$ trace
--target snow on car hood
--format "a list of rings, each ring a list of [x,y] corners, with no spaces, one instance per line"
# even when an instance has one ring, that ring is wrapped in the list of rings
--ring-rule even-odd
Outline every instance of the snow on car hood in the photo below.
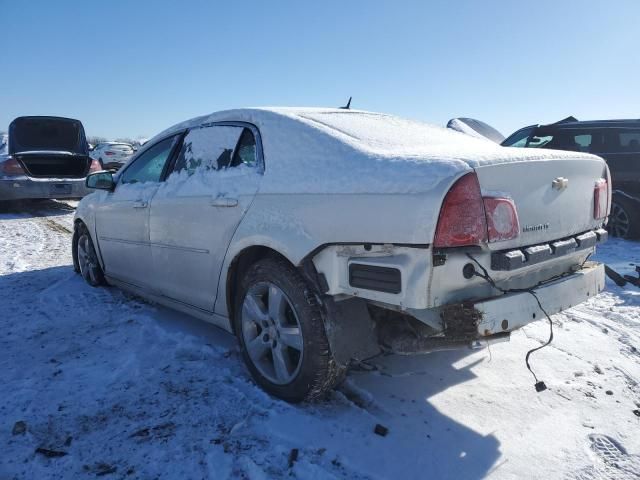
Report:
[[[310,108],[287,108],[280,107],[230,110],[199,117],[173,126],[156,137],[165,136],[171,132],[215,121],[242,121],[254,124],[261,132],[265,163],[265,177],[260,188],[261,193],[416,193],[428,191],[441,184],[451,184],[451,179],[473,168],[492,164],[536,160],[575,159],[594,158],[587,154],[546,150],[507,148],[441,127],[384,114],[353,110]]]

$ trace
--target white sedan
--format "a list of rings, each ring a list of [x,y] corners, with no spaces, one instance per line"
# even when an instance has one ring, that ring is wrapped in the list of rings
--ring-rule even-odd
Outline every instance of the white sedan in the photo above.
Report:
[[[610,206],[609,174],[604,160],[588,154],[506,148],[447,129],[382,114],[350,110],[273,108],[232,110],[192,119],[166,130],[148,142],[119,173],[101,172],[88,176],[87,186],[100,190],[83,199],[77,208],[73,246],[75,267],[91,285],[109,283],[213,323],[237,335],[248,369],[265,391],[290,401],[317,398],[337,384],[352,361],[364,360],[383,351],[408,354],[508,338],[509,332],[595,296],[604,286],[604,266],[587,261],[598,243],[606,240],[605,224]]]
[[[103,142],[96,145],[90,154],[91,158],[99,161],[103,168],[116,170],[122,167],[130,158],[134,152],[133,146],[127,143],[115,142]]]

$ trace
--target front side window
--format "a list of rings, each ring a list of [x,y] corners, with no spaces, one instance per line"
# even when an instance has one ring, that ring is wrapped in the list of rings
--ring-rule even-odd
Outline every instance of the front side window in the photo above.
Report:
[[[124,172],[121,177],[121,183],[125,184],[151,182],[159,182],[166,163],[170,156],[178,136],[173,136],[159,142],[148,149],[137,158]]]
[[[222,170],[246,164],[253,167],[256,163],[256,145],[255,138],[250,129],[240,126],[212,125],[193,129],[186,135],[176,161],[173,171],[178,172],[186,170],[190,176],[198,169],[207,170]]]
[[[542,136],[546,137],[546,141],[542,144],[536,145],[544,148],[570,151],[589,152],[593,141],[592,134],[586,130],[568,129],[558,129],[550,131],[546,129],[540,129],[540,132],[536,132],[534,139],[538,136]],[[535,146],[533,144],[529,146]]]

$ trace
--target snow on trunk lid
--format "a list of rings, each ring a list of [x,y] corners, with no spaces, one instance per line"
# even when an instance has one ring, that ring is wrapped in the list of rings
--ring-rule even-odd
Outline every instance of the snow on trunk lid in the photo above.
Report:
[[[606,175],[606,167],[603,160],[595,156],[591,158],[544,160],[482,166],[475,169],[484,195],[498,191],[512,199],[516,206],[520,227],[519,236],[513,240],[490,243],[488,248],[495,250],[533,245],[563,238],[602,226],[603,220],[594,218],[594,192],[598,181]]]

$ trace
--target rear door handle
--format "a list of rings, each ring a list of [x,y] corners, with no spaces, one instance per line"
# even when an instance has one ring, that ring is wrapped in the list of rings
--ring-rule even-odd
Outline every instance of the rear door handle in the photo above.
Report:
[[[216,198],[211,200],[211,206],[218,207],[234,207],[238,205],[238,199],[226,197],[218,197]]]
[[[148,204],[148,202],[144,201],[137,201],[133,203],[133,208],[147,208]]]

